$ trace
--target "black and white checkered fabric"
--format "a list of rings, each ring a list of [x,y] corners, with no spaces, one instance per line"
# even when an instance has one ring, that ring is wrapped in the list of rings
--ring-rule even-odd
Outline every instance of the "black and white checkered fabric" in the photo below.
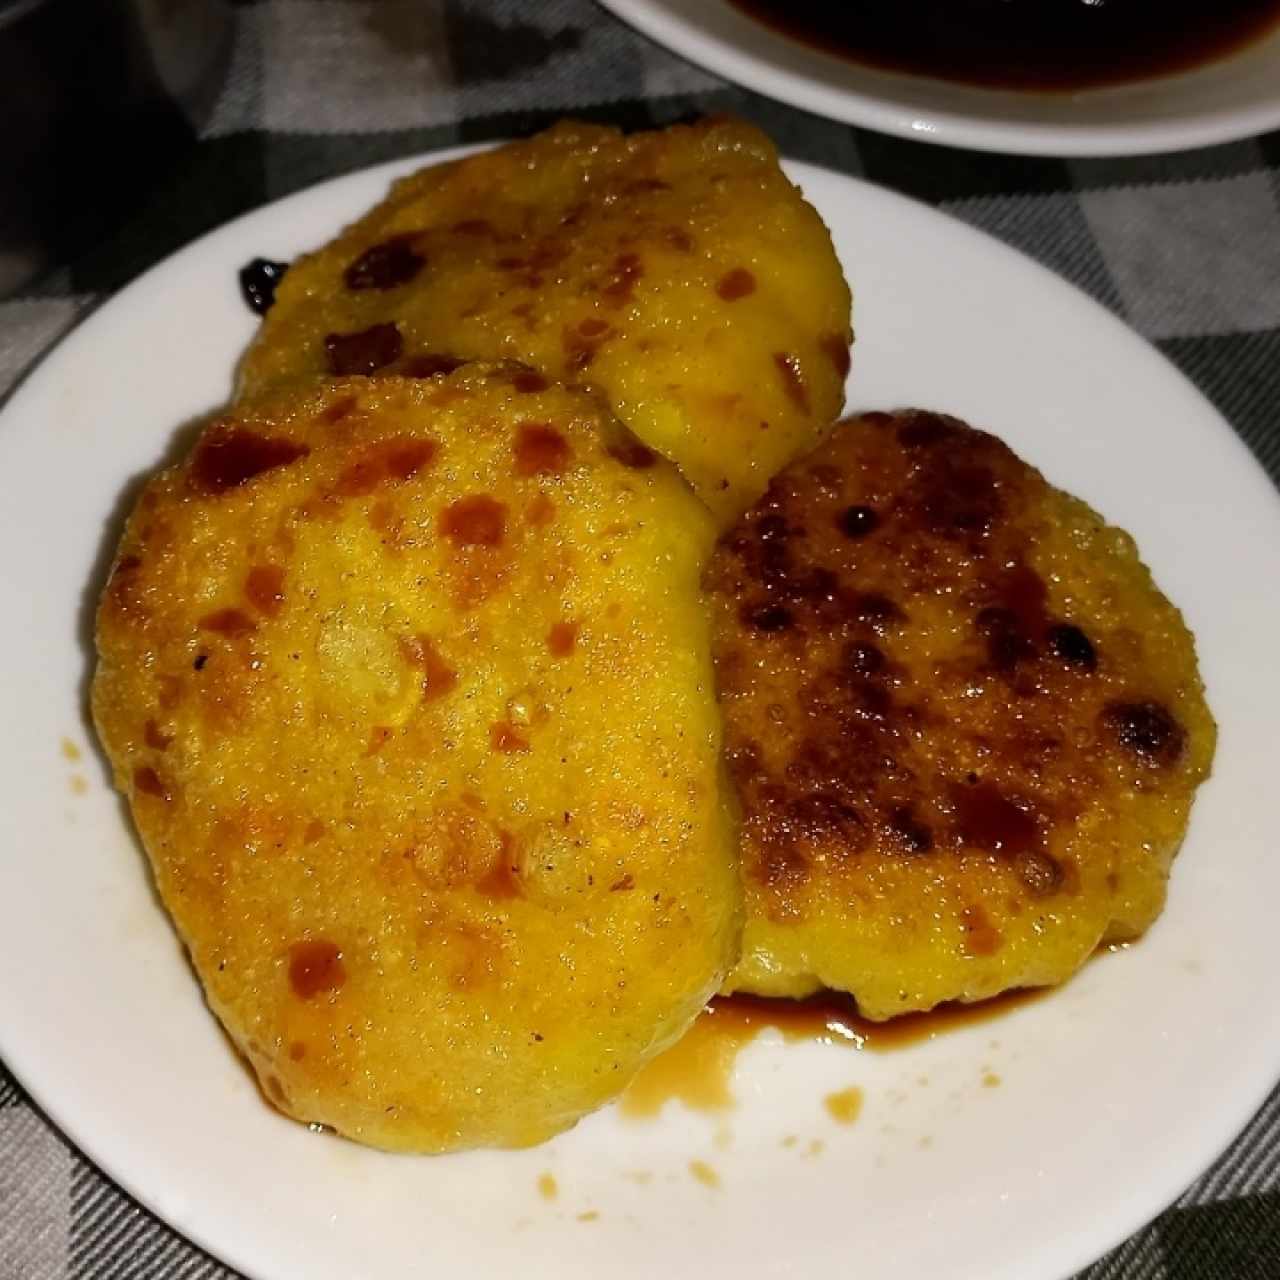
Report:
[[[666,53],[584,0],[242,0],[234,9],[234,36],[222,91],[192,131],[191,142],[127,220],[88,251],[0,304],[0,397],[61,335],[115,290],[177,248],[241,212],[338,173],[437,147],[527,133],[567,114],[633,127],[658,125],[708,110],[732,110],[764,126],[786,154],[904,191],[1011,244],[1078,285],[1151,341],[1205,391],[1280,485],[1280,133],[1172,156],[1098,160],[1029,159],[927,147],[823,120],[734,87]],[[233,1276],[117,1190],[40,1115],[0,1066],[0,1280],[205,1280]],[[1276,1093],[1225,1156],[1156,1222],[1083,1274],[1089,1280],[1276,1280],[1280,1275],[1280,1092]]]

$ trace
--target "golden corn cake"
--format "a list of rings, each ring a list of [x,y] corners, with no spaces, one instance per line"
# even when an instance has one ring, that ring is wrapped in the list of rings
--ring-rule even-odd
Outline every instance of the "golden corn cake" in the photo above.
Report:
[[[840,411],[851,340],[850,295],[824,223],[782,172],[769,139],[745,122],[721,119],[626,136],[611,128],[572,122],[471,158],[427,168],[396,183],[387,198],[332,243],[290,267],[240,372],[241,389],[250,393],[296,375],[436,372],[464,358],[518,358],[557,380],[582,382],[606,398],[618,417],[648,445],[675,461],[702,498],[721,516],[736,515],[760,495],[776,470],[816,443]]]
[[[710,518],[672,468],[629,436],[592,401],[525,370],[472,367],[429,380],[349,378],[244,406],[208,426],[188,459],[148,483],[129,521],[100,608],[93,714],[168,905],[215,1011],[280,1110],[382,1148],[428,1151],[536,1143],[618,1093],[642,1063],[684,1031],[737,956],[739,887],[718,771],[720,735],[699,577],[714,537]]]
[[[825,987],[851,992],[869,1019],[1065,980],[1101,942],[1140,935],[1161,911],[1170,863],[1184,835],[1195,788],[1208,773],[1216,739],[1187,626],[1152,581],[1130,536],[1043,479],[996,438],[936,413],[867,414],[843,424],[819,451],[790,467],[719,546],[708,572],[727,755],[745,810],[742,858],[747,910],[742,959],[726,989],[797,997]]]

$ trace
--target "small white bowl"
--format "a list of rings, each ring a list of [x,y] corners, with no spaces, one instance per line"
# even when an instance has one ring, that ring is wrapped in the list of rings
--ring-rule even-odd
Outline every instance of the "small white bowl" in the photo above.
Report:
[[[705,68],[755,90],[816,113],[890,134],[947,145],[1034,155],[1122,155],[1181,150],[1224,142],[1280,127],[1280,27],[1228,57],[1190,70],[1127,84],[1069,92],[1036,92],[983,88],[863,66],[817,50],[776,33],[721,0],[599,0],[607,9],[646,35]]]

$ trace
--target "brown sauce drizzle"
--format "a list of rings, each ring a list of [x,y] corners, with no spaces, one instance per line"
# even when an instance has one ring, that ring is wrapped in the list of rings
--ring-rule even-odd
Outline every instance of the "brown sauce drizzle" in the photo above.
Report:
[[[1195,0],[1108,0],[1103,4],[1079,0],[881,0],[877,3],[830,4],[828,0],[729,0],[736,8],[778,32],[829,54],[871,66],[990,87],[1061,91],[1125,82],[1183,70],[1229,55],[1273,29],[1280,17],[1278,0],[1222,0],[1214,5]]]
[[[983,1024],[1044,997],[1049,989],[1014,990],[975,1004],[946,1004],[926,1013],[908,1014],[881,1024],[861,1018],[851,998],[832,992],[801,1000],[769,999],[744,995],[714,998],[686,1035],[643,1068],[622,1096],[620,1107],[625,1116],[640,1118],[657,1115],[669,1101],[679,1101],[692,1110],[709,1111],[729,1109],[736,1103],[731,1087],[732,1072],[739,1052],[766,1028],[778,1029],[786,1042],[808,1041],[874,1052],[892,1051],[921,1043],[947,1033]]]

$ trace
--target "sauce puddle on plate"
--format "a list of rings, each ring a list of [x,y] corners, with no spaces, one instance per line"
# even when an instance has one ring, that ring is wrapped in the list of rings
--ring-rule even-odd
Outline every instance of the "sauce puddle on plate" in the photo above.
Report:
[[[731,1089],[732,1072],[739,1052],[767,1027],[780,1031],[785,1041],[809,1041],[873,1052],[889,1051],[931,1039],[949,1031],[984,1023],[1045,996],[1045,989],[1013,991],[977,1004],[947,1004],[927,1013],[909,1014],[883,1024],[860,1018],[852,999],[832,992],[802,1000],[769,999],[742,995],[715,998],[682,1039],[650,1063],[636,1076],[619,1103],[627,1117],[640,1118],[657,1115],[668,1101],[678,1101],[693,1111],[729,1110],[736,1102]]]
[[[772,29],[820,51],[879,68],[995,88],[1064,91],[1128,82],[1181,71],[1227,56],[1271,32],[1280,22],[1280,0],[1122,0],[879,0],[729,0],[737,9]]]

